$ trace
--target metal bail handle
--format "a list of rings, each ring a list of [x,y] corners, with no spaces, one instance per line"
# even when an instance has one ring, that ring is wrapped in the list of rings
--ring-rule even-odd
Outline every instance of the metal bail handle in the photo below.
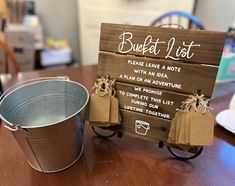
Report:
[[[22,86],[30,85],[30,84],[42,81],[53,80],[65,80],[69,81],[70,80],[68,76],[59,76],[55,77],[49,77],[37,78],[25,81],[24,81],[13,86],[8,89],[4,92],[2,94],[0,97],[0,105],[2,100],[2,99],[9,94],[18,88]]]
[[[5,124],[4,127],[13,132],[19,131],[25,135],[26,136],[32,135],[31,134],[31,133],[23,128],[19,127],[21,126],[13,125]]]
[[[11,125],[5,124],[4,127],[13,132],[17,131],[19,129],[17,125]]]

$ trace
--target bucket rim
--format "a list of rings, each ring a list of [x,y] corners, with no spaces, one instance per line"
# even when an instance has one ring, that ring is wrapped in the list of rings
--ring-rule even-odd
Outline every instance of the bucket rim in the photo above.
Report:
[[[27,129],[47,127],[50,126],[63,123],[63,122],[72,118],[81,112],[86,106],[89,100],[89,93],[86,87],[80,83],[75,81],[73,81],[69,79],[44,79],[46,80],[41,80],[37,82],[33,82],[25,85],[20,86],[13,90],[4,97],[0,102],[0,108],[2,103],[8,96],[9,96],[13,93],[18,90],[26,87],[29,86],[40,83],[50,81],[58,81],[69,82],[78,85],[84,89],[86,93],[86,100],[82,107],[77,111],[69,116],[61,120],[59,120],[55,122],[44,124],[40,126],[27,126],[16,124],[14,124],[8,121],[3,117],[1,113],[0,114],[0,119],[1,119],[8,125],[12,127],[15,127],[15,125],[18,129],[18,127]]]

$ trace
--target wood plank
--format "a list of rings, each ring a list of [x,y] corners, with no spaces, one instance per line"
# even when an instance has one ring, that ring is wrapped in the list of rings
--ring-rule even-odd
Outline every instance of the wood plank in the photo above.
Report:
[[[168,91],[141,86],[137,86],[123,83],[119,83],[117,82],[115,87],[116,93],[116,97],[118,98],[119,102],[119,108],[124,109],[141,113],[149,115],[156,117],[160,117],[166,119],[172,119],[174,116],[178,107],[179,109],[183,101],[184,101],[189,97],[186,95],[172,92]]]
[[[148,58],[138,57],[130,55],[122,55],[104,52],[100,52],[99,57],[99,61],[97,73],[99,77],[100,76],[110,75],[110,77],[119,81],[138,85],[142,85],[150,87],[163,89],[170,90],[177,92],[188,93],[192,94],[196,93],[198,89],[201,89],[202,93],[211,98],[218,68],[219,67],[204,65],[183,63],[183,62],[169,60]]]
[[[167,141],[170,125],[170,121],[156,117],[150,116],[148,116],[144,114],[134,112],[121,109],[122,121],[122,125],[121,125],[119,130],[123,132],[125,134],[139,138],[147,140],[155,141],[155,142],[159,140],[166,141]]]
[[[196,63],[202,63],[215,65],[219,65],[221,56],[223,49],[226,32],[209,31],[167,28],[144,26],[133,26],[129,25],[113,24],[103,23],[101,28],[100,47],[100,51],[107,51],[117,53],[138,55],[139,56],[147,56],[157,58],[166,58],[164,59],[180,58],[176,60],[186,61]],[[176,53],[178,49],[178,54],[183,54],[178,56],[177,57]],[[145,48],[143,45],[145,42]],[[134,50],[138,48],[138,51]],[[158,43],[156,44],[157,39]]]

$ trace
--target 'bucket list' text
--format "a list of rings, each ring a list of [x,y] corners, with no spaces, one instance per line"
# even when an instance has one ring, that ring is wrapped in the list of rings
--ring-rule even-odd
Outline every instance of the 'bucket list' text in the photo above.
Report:
[[[189,42],[189,43],[184,42],[183,41],[181,46],[175,47],[176,40],[173,36],[167,41],[161,41],[158,37],[155,41],[152,36],[153,35],[148,35],[145,39],[143,43],[133,43],[132,38],[133,40],[133,34],[130,32],[126,32],[122,31],[124,32],[118,37],[121,41],[118,46],[118,51],[121,53],[125,54],[131,52],[141,53],[143,54],[148,53],[153,54],[157,56],[161,51],[161,49],[159,48],[166,48],[166,52],[165,59],[180,60],[181,58],[185,58],[189,59],[193,57],[194,53],[192,48],[199,47],[200,47],[200,44],[195,44],[194,41]],[[166,47],[159,47],[161,45],[166,45]],[[175,48],[176,47],[176,50],[172,50]]]

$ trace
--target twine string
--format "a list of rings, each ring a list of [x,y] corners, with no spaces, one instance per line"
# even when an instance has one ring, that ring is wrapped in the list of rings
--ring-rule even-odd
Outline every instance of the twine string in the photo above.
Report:
[[[105,79],[105,77],[98,78],[97,81],[92,89],[95,89],[95,93],[99,94],[101,96],[109,95],[110,96],[115,96],[116,92],[114,88],[113,87],[115,83],[116,80],[114,78],[113,80],[109,79],[108,75]]]
[[[202,109],[202,113],[204,113],[208,111],[209,111],[208,102],[209,104],[209,99],[205,99],[204,95],[200,95],[196,94],[194,95],[190,95],[189,98],[188,98],[184,101],[183,101],[180,109],[176,109],[179,110],[187,112],[198,111],[199,108]]]

